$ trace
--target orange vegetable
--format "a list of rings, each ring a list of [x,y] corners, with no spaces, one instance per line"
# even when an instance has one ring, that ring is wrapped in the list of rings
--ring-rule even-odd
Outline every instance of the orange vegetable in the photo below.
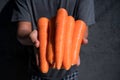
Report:
[[[72,56],[71,53],[72,45],[71,47],[72,43],[72,39],[73,33],[75,22],[74,18],[72,16],[68,16],[67,19],[67,23],[65,24],[68,24],[64,27],[66,28],[65,35],[65,42],[64,46],[65,44],[64,50],[65,48],[64,52],[63,65],[63,66],[66,70],[70,69],[72,61],[71,60]]]
[[[47,41],[48,33],[47,35],[48,28],[48,24],[49,20],[45,17],[41,17],[38,21],[38,26],[39,38],[40,44],[39,48],[40,58],[40,68],[41,72],[46,73],[48,72],[49,68],[49,67],[46,57],[46,51],[47,45]]]
[[[65,28],[67,20],[68,13],[67,12],[64,8],[59,8],[61,9],[58,9],[56,17],[56,23],[55,21],[56,29],[55,42],[55,65],[57,69],[60,69],[61,68],[63,59],[64,45],[65,32]]]
[[[81,44],[85,33],[87,27],[86,26],[85,22],[81,20],[77,20],[75,23],[75,25],[73,35],[72,48],[72,55],[73,57],[72,58],[73,62],[72,60],[72,65],[74,65],[78,62],[80,49],[81,48]]]
[[[55,39],[54,41],[55,35],[55,17],[53,18],[49,21],[48,36],[49,37],[48,40],[47,53],[47,59],[51,66],[52,64],[53,66],[55,52]]]

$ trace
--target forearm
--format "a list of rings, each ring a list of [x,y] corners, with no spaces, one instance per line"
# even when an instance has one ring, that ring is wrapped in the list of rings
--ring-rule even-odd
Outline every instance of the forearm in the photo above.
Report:
[[[17,38],[18,40],[22,45],[32,45],[32,42],[29,36],[32,30],[31,23],[30,22],[26,22],[20,21],[22,22],[18,22]]]
[[[23,45],[32,45],[32,42],[30,38],[28,37],[23,38],[19,37],[17,37],[18,41]]]

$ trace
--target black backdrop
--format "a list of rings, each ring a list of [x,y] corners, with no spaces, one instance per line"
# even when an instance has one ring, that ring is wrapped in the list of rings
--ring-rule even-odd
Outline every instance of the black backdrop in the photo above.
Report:
[[[28,55],[27,57],[28,53],[26,51],[26,47],[19,44],[19,43],[16,38],[16,25],[15,23],[11,23],[10,21],[12,13],[12,10],[14,6],[14,0],[0,0],[0,80],[27,80],[28,72],[27,63],[28,65]]]
[[[85,46],[82,46],[81,53],[81,64],[80,69],[79,80],[120,80],[120,35],[120,0],[95,0],[95,6],[96,22],[95,24],[90,26],[89,29],[89,44]],[[28,54],[25,47],[20,45],[18,41],[17,43],[16,36],[16,28],[15,23],[11,23],[10,20],[14,3],[12,2],[15,0],[0,0],[0,80],[27,80],[28,72],[28,67],[27,69],[28,63]]]

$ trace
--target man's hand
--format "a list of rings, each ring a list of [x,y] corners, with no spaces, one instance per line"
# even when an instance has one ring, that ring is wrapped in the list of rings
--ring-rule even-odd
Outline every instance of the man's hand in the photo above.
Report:
[[[38,49],[39,51],[38,47],[39,49],[39,43],[40,45],[38,38],[38,31],[37,30],[33,30],[30,34],[30,38],[33,44],[36,57],[36,63],[38,67],[39,65],[39,56]]]
[[[84,35],[83,42],[82,40],[82,45],[84,45],[88,44],[88,26]],[[78,67],[80,64],[80,56],[77,64]]]
[[[84,37],[82,43],[83,45],[88,44],[88,26],[84,35]]]

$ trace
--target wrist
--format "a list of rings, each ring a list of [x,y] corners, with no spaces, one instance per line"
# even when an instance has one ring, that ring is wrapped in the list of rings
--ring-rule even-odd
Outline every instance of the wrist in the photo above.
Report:
[[[18,35],[17,39],[21,44],[25,46],[29,46],[33,45],[33,44],[29,36],[23,37],[19,37]]]

